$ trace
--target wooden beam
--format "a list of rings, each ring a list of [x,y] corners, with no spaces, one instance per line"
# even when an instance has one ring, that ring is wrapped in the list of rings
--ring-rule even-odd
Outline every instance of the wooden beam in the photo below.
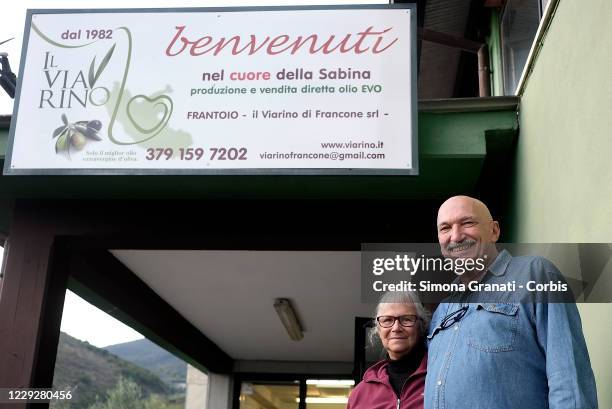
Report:
[[[49,310],[57,311],[60,300],[48,292],[52,281],[49,266],[53,237],[46,225],[27,208],[23,208],[16,211],[11,230],[5,249],[5,267],[0,296],[0,386],[7,388],[22,388],[42,385],[34,383],[36,378],[36,368],[49,363],[48,356],[43,356],[39,353],[48,350],[43,345],[41,349],[41,339],[45,338],[41,324]],[[27,404],[17,404],[10,406],[15,409],[25,408]],[[59,325],[56,330],[59,334]]]
[[[40,322],[39,348],[37,354],[37,362],[34,372],[32,382],[33,387],[50,388],[52,386],[60,334],[60,330],[69,271],[67,267],[68,254],[64,241],[56,238],[53,243],[49,260],[49,280],[43,306],[43,313]]]
[[[71,257],[69,266],[71,281],[70,288],[83,298],[112,316],[128,324],[155,343],[201,370],[219,373],[231,373],[233,366],[233,359],[187,320],[110,253],[106,250],[89,250],[79,252]]]

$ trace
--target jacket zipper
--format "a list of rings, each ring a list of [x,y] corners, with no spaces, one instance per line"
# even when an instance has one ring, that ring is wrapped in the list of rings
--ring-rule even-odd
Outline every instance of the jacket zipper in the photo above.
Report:
[[[400,392],[398,396],[397,402],[396,409],[400,409],[400,403],[401,395],[406,384],[408,380],[407,378],[402,385]]]

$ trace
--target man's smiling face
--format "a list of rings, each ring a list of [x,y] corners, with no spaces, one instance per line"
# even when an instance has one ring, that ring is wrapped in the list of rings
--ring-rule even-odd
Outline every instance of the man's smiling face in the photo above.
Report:
[[[438,213],[437,226],[438,238],[443,256],[451,258],[472,259],[481,258],[487,255],[487,264],[497,255],[494,244],[499,239],[499,226],[497,222],[493,221],[489,212],[485,205],[475,199],[465,196],[457,196],[449,199],[441,206]]]

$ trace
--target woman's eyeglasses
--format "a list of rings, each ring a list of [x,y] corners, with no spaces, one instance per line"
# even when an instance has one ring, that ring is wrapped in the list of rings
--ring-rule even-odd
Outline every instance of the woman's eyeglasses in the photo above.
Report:
[[[375,319],[382,328],[390,328],[394,325],[396,320],[399,321],[400,325],[404,327],[413,327],[418,318],[416,315],[403,315],[401,316],[379,316]]]

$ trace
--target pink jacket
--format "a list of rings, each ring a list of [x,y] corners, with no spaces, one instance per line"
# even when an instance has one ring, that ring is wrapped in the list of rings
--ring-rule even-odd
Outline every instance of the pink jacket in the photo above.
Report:
[[[424,401],[424,392],[425,378],[427,370],[427,354],[425,354],[419,366],[409,378],[402,389],[400,399],[398,399],[390,383],[386,368],[389,363],[386,361],[380,361],[369,368],[365,373],[362,381],[354,389],[351,393],[348,402],[347,409],[423,409]]]

